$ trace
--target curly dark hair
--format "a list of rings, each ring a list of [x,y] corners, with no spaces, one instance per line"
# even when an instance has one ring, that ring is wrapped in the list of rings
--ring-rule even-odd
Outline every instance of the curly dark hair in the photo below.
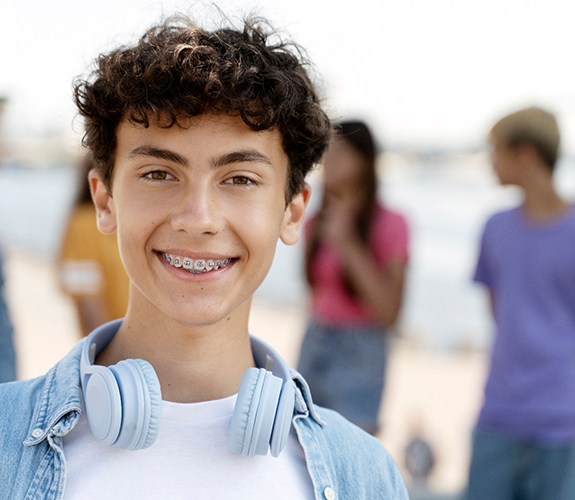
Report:
[[[282,40],[268,22],[261,18],[245,19],[241,30],[229,27],[208,31],[200,27],[188,17],[177,14],[152,27],[132,46],[122,46],[98,57],[93,71],[86,79],[80,78],[74,82],[74,99],[85,126],[83,144],[90,149],[106,187],[111,191],[117,128],[122,119],[148,127],[151,120],[163,127],[181,126],[183,119],[207,113],[222,113],[238,116],[255,131],[278,129],[282,137],[283,147],[289,160],[289,180],[286,195],[287,201],[303,187],[306,175],[323,154],[330,137],[330,121],[321,105],[319,97],[306,68],[309,64],[298,44]]]

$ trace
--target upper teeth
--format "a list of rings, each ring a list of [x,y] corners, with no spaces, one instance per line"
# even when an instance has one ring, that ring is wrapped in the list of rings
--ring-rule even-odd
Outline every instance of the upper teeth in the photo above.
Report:
[[[228,258],[215,260],[211,259],[194,259],[167,254],[163,254],[165,260],[171,265],[178,268],[182,268],[193,273],[207,272],[212,270],[216,270],[230,263],[231,259]]]

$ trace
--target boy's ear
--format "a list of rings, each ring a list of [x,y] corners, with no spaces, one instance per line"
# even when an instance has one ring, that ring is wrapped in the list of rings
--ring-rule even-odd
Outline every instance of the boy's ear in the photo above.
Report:
[[[96,209],[96,218],[98,229],[105,234],[112,234],[116,229],[116,220],[114,202],[107,188],[97,172],[93,169],[88,176],[92,198]]]
[[[299,236],[299,229],[304,219],[306,206],[311,196],[311,187],[307,184],[305,184],[302,190],[293,196],[293,197],[288,204],[285,211],[280,232],[280,238],[283,243],[287,245],[292,245],[298,242]]]
[[[522,162],[522,164],[528,167],[536,166],[538,168],[543,168],[546,172],[550,173],[553,171],[549,167],[545,165],[545,162],[541,154],[534,145],[530,143],[519,145],[517,151],[517,155],[518,161]]]

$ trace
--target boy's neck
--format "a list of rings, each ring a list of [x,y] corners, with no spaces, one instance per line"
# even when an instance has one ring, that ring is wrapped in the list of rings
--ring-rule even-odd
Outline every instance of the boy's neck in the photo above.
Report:
[[[132,320],[127,316],[115,337],[98,357],[96,363],[108,366],[124,359],[136,358],[148,360],[153,366],[160,381],[163,400],[184,403],[191,403],[219,399],[237,393],[242,378],[246,370],[254,365],[247,327],[242,317],[237,321],[231,320],[222,325],[212,325],[205,327],[189,327],[179,324],[145,324]],[[237,327],[238,323],[244,324],[243,328]]]
[[[559,194],[554,186],[551,175],[541,175],[534,177],[530,177],[529,180],[522,184],[521,187],[524,193],[524,201],[522,207],[525,215],[530,218],[536,220],[541,220],[550,219],[561,215],[568,210],[570,206]]]

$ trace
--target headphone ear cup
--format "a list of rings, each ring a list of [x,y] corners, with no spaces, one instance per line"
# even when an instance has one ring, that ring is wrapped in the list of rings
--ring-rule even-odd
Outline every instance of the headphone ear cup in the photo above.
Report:
[[[264,369],[249,368],[244,375],[238,395],[228,437],[228,445],[232,452],[246,456],[265,455],[268,451],[283,381]]]
[[[115,444],[120,447],[133,450],[140,449],[150,446],[155,440],[158,434],[161,415],[161,390],[159,381],[153,368],[147,361],[139,359],[127,359],[109,367],[110,371],[114,374],[118,385],[121,398],[122,414],[122,421],[119,434]]]
[[[140,365],[143,375],[146,381],[150,398],[150,413],[147,428],[148,429],[141,444],[140,448],[146,448],[152,445],[159,433],[162,414],[162,401],[161,386],[156,373],[150,363],[143,360],[137,360]]]
[[[115,376],[107,367],[103,367],[97,366],[88,378],[83,392],[85,408],[90,429],[96,440],[103,445],[111,445],[115,443],[120,432],[122,420],[122,404],[120,392]]]
[[[288,438],[295,406],[295,386],[292,380],[283,385],[277,411],[276,417],[274,422],[270,444],[271,455],[277,458],[285,446]]]

